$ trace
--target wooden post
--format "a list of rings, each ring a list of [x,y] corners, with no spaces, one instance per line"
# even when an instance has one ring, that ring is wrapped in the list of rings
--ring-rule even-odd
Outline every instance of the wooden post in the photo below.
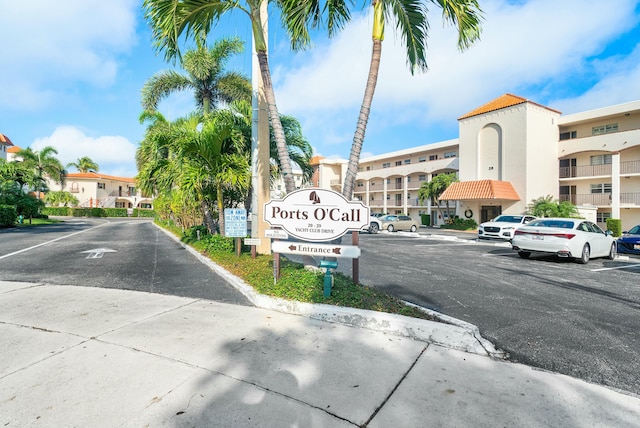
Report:
[[[355,284],[359,284],[359,258],[353,258],[352,261],[352,272],[353,280]],[[353,233],[352,231],[352,245],[357,246],[359,245],[359,233],[358,231],[354,231]]]

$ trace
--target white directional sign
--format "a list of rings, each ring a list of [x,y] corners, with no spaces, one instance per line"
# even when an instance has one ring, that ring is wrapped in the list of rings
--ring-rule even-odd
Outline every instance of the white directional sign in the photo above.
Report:
[[[276,253],[317,256],[359,258],[361,253],[360,248],[356,246],[333,245],[327,244],[315,244],[287,241],[274,241],[272,244],[272,251]]]
[[[326,189],[314,188],[296,190],[288,194],[282,200],[272,200],[264,205],[264,220],[272,226],[279,226],[294,237],[307,241],[329,241],[344,235],[349,231],[357,231],[369,224],[369,208],[360,201],[349,201],[340,193]]]

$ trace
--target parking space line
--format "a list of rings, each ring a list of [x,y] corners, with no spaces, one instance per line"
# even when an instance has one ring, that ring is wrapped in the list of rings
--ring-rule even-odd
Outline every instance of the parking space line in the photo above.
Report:
[[[37,248],[57,241],[71,237],[78,234],[86,232],[105,225],[110,223],[108,222],[90,228],[67,235],[60,237],[50,241],[45,242],[11,253],[0,256],[0,259],[8,258],[9,257],[15,255]]]
[[[640,263],[632,263],[630,264],[625,266],[609,267],[605,268],[593,269],[590,271],[595,272],[613,270],[626,269],[631,268],[640,267]]]

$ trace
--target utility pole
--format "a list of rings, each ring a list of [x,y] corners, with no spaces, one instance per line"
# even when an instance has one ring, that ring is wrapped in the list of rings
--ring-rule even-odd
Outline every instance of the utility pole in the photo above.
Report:
[[[252,105],[253,109],[252,120],[252,188],[251,221],[251,238],[259,238],[261,243],[256,249],[259,254],[271,254],[270,239],[265,237],[265,231],[270,226],[264,221],[263,206],[270,198],[270,139],[268,113],[262,77],[259,67],[254,38],[252,38],[253,44],[252,69],[252,80],[253,94]],[[262,0],[260,8],[260,13],[264,37],[268,42],[268,25],[267,0]]]

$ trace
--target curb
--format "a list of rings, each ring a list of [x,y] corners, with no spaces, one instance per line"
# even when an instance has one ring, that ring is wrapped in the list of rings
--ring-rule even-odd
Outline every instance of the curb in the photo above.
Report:
[[[482,337],[477,326],[407,302],[405,303],[421,310],[441,320],[440,322],[411,318],[399,315],[360,309],[321,304],[314,304],[271,297],[256,292],[254,288],[181,241],[178,237],[161,227],[153,223],[155,227],[161,230],[215,272],[224,278],[258,308],[266,309],[359,328],[363,328],[434,344],[475,354],[487,356],[497,359],[506,359],[506,352],[496,349],[492,343]]]

